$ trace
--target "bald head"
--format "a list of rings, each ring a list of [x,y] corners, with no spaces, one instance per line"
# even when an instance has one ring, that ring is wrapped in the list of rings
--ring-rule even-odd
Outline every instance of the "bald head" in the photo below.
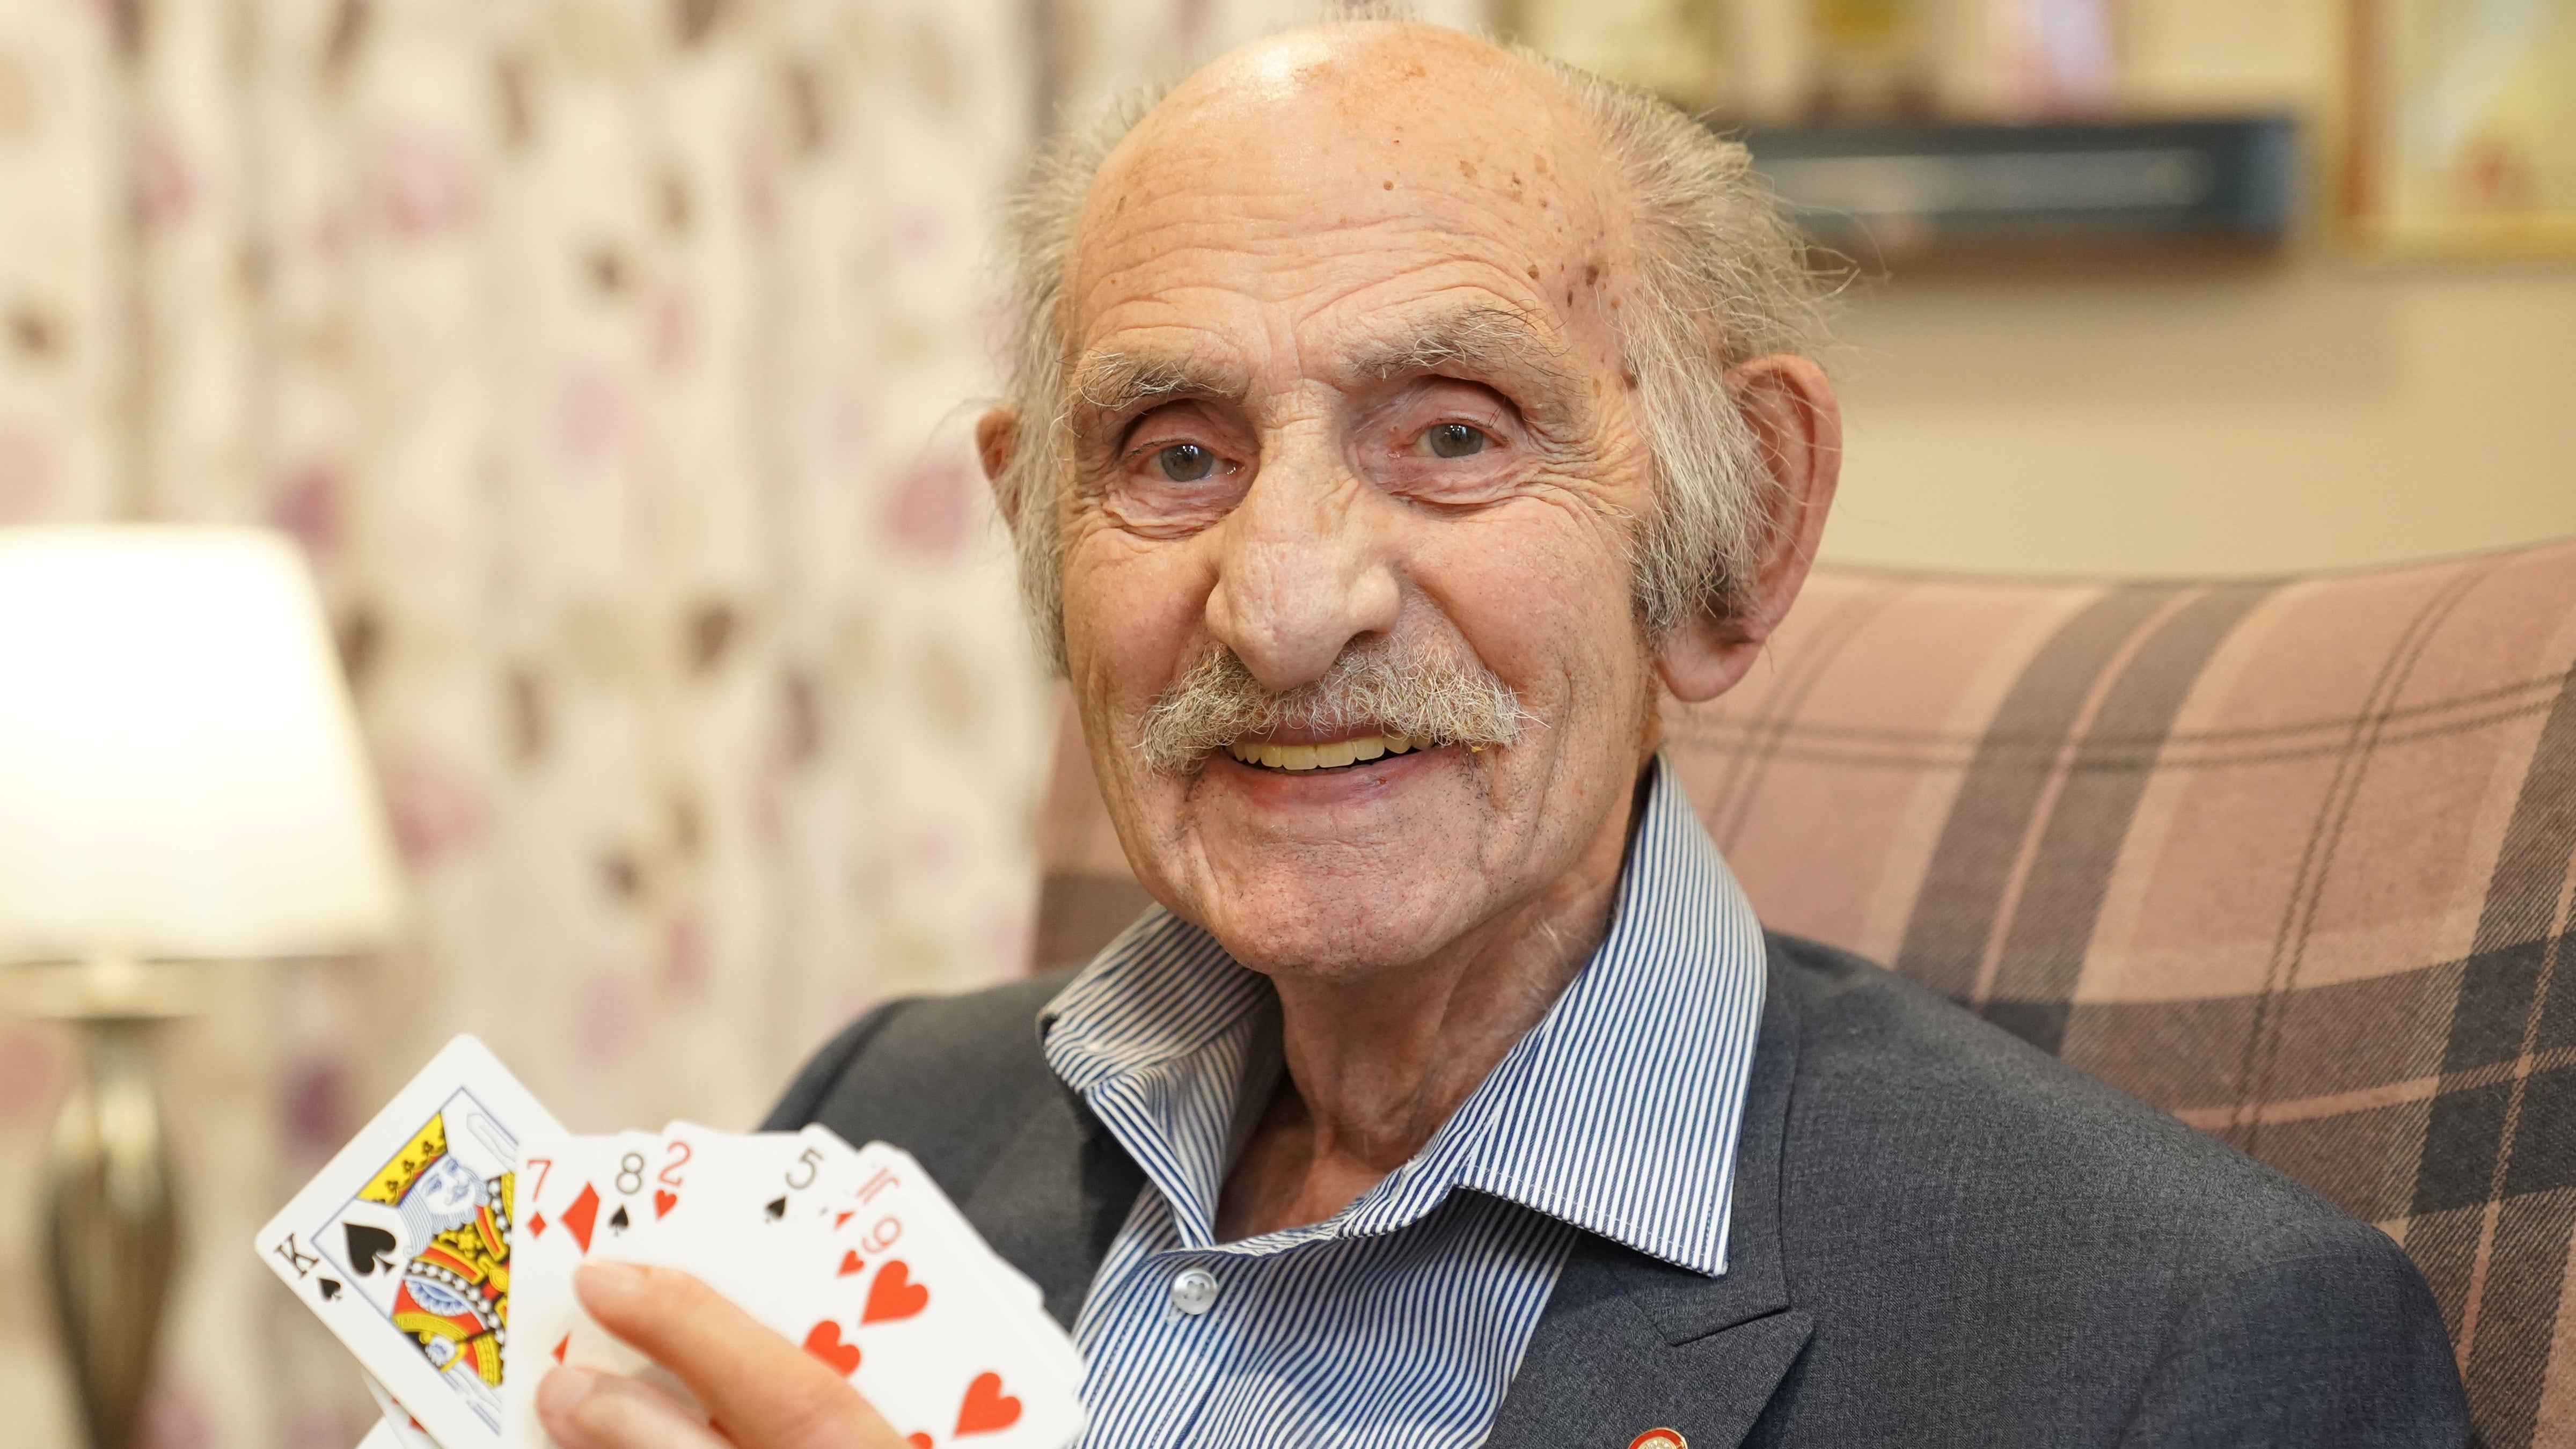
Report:
[[[1112,230],[1146,197],[1234,187],[1296,207],[1301,221],[1498,225],[1518,232],[1524,245],[1556,252],[1600,246],[1609,227],[1605,142],[1559,77],[1539,64],[1453,30],[1415,23],[1346,22],[1293,30],[1238,48],[1187,78],[1134,127],[1099,167],[1081,218],[1083,243]]]
[[[1631,237],[1605,173],[1603,141],[1558,77],[1536,64],[1453,30],[1411,23],[1352,22],[1294,30],[1239,48],[1187,79],[1137,124],[1099,166],[1075,228],[1069,275],[1076,380],[1096,376],[1091,338],[1108,322],[1137,271],[1191,248],[1255,253],[1276,262],[1264,284],[1288,288],[1363,251],[1420,250],[1431,274],[1369,279],[1438,292],[1459,324],[1432,338],[1391,330],[1371,352],[1385,368],[1421,353],[1487,342],[1526,346],[1533,361],[1584,352],[1607,364],[1619,354],[1610,312]],[[1333,305],[1366,306],[1370,298],[1333,297]]]

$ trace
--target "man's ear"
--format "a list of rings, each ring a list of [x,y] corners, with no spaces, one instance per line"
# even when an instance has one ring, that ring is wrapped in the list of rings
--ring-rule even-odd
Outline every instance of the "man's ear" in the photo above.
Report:
[[[1750,604],[1740,616],[1722,620],[1703,614],[1671,634],[1657,649],[1658,668],[1669,689],[1687,704],[1715,698],[1741,680],[1802,587],[1816,552],[1837,485],[1842,451],[1840,407],[1821,368],[1810,359],[1791,355],[1770,355],[1751,360],[1729,371],[1725,383],[1755,437],[1758,454],[1772,481],[1762,497],[1768,542],[1756,565]]]
[[[1016,526],[1019,498],[1001,484],[1017,445],[1018,420],[1015,411],[1007,405],[997,405],[982,413],[975,426],[975,443],[982,467],[1006,526]]]

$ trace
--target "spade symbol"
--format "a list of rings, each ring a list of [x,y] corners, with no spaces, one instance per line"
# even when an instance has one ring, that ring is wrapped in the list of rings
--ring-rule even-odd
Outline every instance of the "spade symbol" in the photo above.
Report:
[[[630,1225],[630,1219],[626,1206],[620,1205],[614,1212],[609,1221],[609,1226],[613,1232],[623,1233]]]
[[[336,1280],[326,1277],[319,1282],[319,1290],[325,1301],[335,1301],[342,1290],[342,1285]]]
[[[782,1218],[787,1205],[787,1198],[783,1195],[765,1204],[764,1213],[767,1220],[774,1222]]]
[[[392,1256],[397,1240],[392,1233],[380,1227],[352,1222],[344,1224],[346,1254],[353,1272],[360,1277],[369,1276],[380,1269],[390,1270],[394,1266]]]

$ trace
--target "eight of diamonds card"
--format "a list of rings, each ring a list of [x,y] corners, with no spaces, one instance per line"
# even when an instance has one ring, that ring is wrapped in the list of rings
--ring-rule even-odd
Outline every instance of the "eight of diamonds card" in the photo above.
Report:
[[[551,1117],[476,1039],[461,1035],[449,1043],[258,1235],[254,1245],[271,1267],[444,1449],[492,1449],[500,1443],[503,1348],[507,1330],[513,1171],[521,1139],[561,1130]]]

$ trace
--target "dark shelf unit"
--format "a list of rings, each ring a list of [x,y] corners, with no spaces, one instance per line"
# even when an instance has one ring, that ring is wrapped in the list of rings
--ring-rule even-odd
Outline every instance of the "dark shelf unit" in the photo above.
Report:
[[[1761,171],[1815,242],[1865,270],[2073,268],[2162,270],[2181,264],[2258,262],[2281,254],[2298,216],[2298,130],[2287,115],[2224,118],[2023,123],[1913,123],[1722,129],[1744,141]]]

